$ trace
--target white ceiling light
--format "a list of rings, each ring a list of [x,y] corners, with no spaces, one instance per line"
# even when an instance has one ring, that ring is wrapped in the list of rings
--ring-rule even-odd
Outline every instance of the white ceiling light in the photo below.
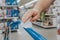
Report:
[[[34,3],[38,1],[36,0],[32,0],[34,1],[31,1],[25,4],[25,8],[26,6],[27,8],[33,6]]]
[[[31,1],[19,7],[22,8],[23,6],[28,7],[33,5],[33,3],[37,2],[38,0],[33,0],[33,1]],[[32,5],[31,5],[32,4]]]
[[[17,2],[20,2],[22,0],[17,0]]]
[[[36,2],[38,1],[36,0],[32,0],[34,1],[31,1],[25,4],[25,6],[27,6]]]

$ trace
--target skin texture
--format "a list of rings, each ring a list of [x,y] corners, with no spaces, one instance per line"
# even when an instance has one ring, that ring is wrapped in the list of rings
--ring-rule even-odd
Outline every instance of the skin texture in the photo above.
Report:
[[[22,19],[23,22],[25,22],[29,19],[32,21],[30,22],[32,22],[38,19],[40,15],[39,15],[42,11],[50,6],[54,1],[55,0],[38,0],[38,1],[33,9],[28,10],[24,15]],[[30,18],[31,18],[32,19],[30,19]]]

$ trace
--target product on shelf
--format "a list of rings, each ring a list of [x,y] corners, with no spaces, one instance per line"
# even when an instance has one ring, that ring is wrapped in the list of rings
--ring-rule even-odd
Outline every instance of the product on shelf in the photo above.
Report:
[[[0,6],[5,5],[5,4],[4,0],[0,0]]]
[[[49,14],[48,13],[42,12],[40,20],[42,21],[44,26],[53,26],[53,22],[52,17],[50,14],[49,15],[45,15],[45,14]]]
[[[19,11],[15,9],[9,9],[11,10],[7,9],[6,12],[7,17],[18,17],[19,13]]]
[[[17,5],[17,0],[5,0],[6,5]]]
[[[18,28],[19,23],[20,25],[20,21],[14,21],[16,22],[13,21],[9,22],[8,20],[7,25],[8,26],[12,27],[11,28],[11,30],[19,29]]]
[[[57,32],[59,36],[60,34],[60,15],[58,16],[57,17]]]
[[[45,13],[43,11],[40,16],[41,18],[40,17],[41,21],[43,21],[45,20]]]
[[[3,11],[4,10],[0,9],[0,17],[4,16],[3,15]]]
[[[4,26],[4,23],[0,23],[0,30],[2,30]]]
[[[7,17],[11,17],[11,9],[6,9],[6,13]]]
[[[6,14],[6,10],[4,10],[4,17],[6,18],[7,17]]]

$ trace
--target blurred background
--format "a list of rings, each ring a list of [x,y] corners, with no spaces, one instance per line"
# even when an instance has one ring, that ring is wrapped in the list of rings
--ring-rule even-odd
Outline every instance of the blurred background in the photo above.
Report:
[[[38,1],[39,0],[0,0],[0,40],[41,40],[39,39],[44,40],[60,40],[60,0],[56,0],[55,2],[51,4],[51,6],[46,9],[45,10],[41,12],[40,17],[40,18],[35,21],[31,23],[29,22],[22,26],[25,26],[25,28],[21,28],[21,25],[22,21],[21,20],[26,11],[33,8]],[[29,23],[30,23],[30,24],[29,25]],[[57,24],[58,24],[58,25],[57,26]]]

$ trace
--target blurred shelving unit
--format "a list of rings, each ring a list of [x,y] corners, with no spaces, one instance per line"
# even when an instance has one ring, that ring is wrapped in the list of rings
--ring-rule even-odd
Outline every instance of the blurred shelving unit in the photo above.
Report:
[[[12,2],[11,0],[1,0],[1,4],[0,4],[0,22],[2,22],[3,25],[1,25],[1,23],[0,24],[1,26],[3,26],[3,27],[2,27],[3,29],[2,30],[5,30],[1,32],[4,33],[4,39],[3,40],[11,40],[9,39],[9,35],[11,33],[11,31],[17,31],[18,28],[18,22],[17,22],[19,17],[18,3],[17,3],[17,0],[13,0]],[[4,25],[4,26],[3,26]]]
[[[5,17],[7,18],[3,17],[0,17],[0,19],[12,19],[16,18],[17,19],[19,17]]]
[[[16,5],[0,5],[0,7],[19,7]]]

